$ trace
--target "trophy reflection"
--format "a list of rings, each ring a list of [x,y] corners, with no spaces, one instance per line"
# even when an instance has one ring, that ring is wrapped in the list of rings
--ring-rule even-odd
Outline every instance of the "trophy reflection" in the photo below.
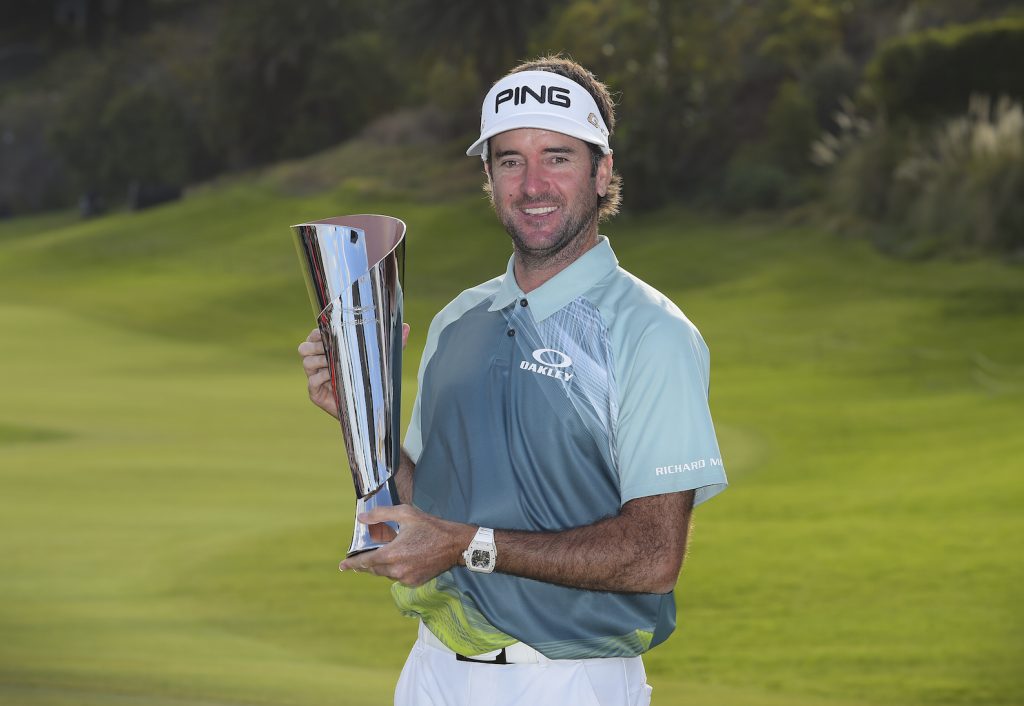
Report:
[[[399,503],[393,477],[400,459],[400,421],[405,224],[396,218],[379,215],[355,215],[336,217],[292,226],[294,241],[323,342],[357,500],[356,515],[378,506],[391,506]],[[372,538],[369,526],[356,521],[348,556],[381,547],[385,542]]]

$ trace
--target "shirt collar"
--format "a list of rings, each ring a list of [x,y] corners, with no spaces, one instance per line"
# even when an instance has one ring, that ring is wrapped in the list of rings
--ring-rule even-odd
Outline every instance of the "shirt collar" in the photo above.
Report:
[[[539,322],[550,316],[584,293],[617,268],[618,261],[606,236],[598,236],[598,243],[553,277],[528,294],[524,294],[516,281],[514,273],[514,255],[510,258],[500,286],[488,310],[497,311],[522,298],[527,298],[534,320]]]

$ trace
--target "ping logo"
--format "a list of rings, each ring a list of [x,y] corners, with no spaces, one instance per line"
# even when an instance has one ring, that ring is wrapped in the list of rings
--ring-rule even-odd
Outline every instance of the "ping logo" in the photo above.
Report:
[[[572,359],[563,352],[548,348],[533,350],[532,356],[535,362],[531,362],[524,360],[520,362],[520,369],[527,370],[531,372],[565,381],[571,380],[575,375],[567,370],[572,364]]]
[[[514,106],[525,104],[530,97],[537,102],[563,108],[569,108],[571,104],[569,88],[540,85],[539,91],[527,85],[504,89],[496,94],[495,99],[494,112],[497,113],[502,104],[511,101]]]

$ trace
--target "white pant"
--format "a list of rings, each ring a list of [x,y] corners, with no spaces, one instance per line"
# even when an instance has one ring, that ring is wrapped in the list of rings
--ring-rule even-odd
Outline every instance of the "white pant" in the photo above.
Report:
[[[395,693],[395,706],[649,706],[652,688],[646,684],[646,674],[640,657],[573,660],[550,660],[540,655],[536,664],[491,664],[457,661],[454,653],[438,643],[421,623],[419,636],[402,671]]]

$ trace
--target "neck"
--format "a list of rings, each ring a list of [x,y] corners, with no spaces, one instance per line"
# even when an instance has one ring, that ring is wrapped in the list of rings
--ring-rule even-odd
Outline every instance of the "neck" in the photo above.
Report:
[[[542,255],[522,251],[516,248],[513,269],[517,284],[524,293],[528,293],[542,285],[574,262],[599,242],[596,226],[592,231],[575,239],[558,252],[550,255]]]

